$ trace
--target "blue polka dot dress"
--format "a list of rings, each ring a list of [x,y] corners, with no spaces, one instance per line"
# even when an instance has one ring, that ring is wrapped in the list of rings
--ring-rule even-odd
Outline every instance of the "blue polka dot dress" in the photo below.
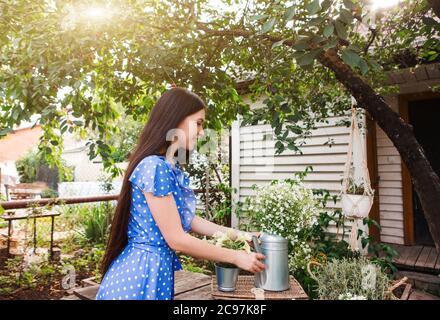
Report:
[[[157,225],[148,206],[142,190],[146,192],[151,192],[156,196],[162,197],[172,193],[176,203],[184,232],[190,232],[191,224],[195,214],[196,197],[189,185],[190,183],[188,175],[184,173],[177,162],[174,167],[164,156],[150,155],[143,159],[137,166],[129,178],[132,189],[132,195],[128,231],[128,244],[121,253],[112,263],[103,278],[96,296],[96,300],[170,300],[174,298],[174,271],[181,270],[182,267],[175,252],[168,246]]]

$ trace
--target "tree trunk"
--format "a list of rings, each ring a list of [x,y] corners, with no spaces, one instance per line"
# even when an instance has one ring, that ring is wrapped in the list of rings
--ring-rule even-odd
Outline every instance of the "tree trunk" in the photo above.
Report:
[[[440,179],[433,170],[424,153],[423,149],[414,136],[411,126],[405,123],[387,104],[382,96],[376,93],[366,81],[365,81],[346,64],[341,60],[333,48],[320,55],[318,59],[322,64],[330,69],[334,72],[337,79],[348,89],[357,102],[359,107],[364,108],[383,130],[391,140],[397,149],[409,171],[417,193],[419,196],[428,225],[437,250],[440,252]]]

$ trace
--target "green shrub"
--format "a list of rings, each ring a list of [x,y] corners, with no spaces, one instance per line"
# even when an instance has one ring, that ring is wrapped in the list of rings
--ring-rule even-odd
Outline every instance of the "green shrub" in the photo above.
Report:
[[[82,249],[75,254],[74,258],[61,261],[64,266],[68,265],[72,265],[75,271],[78,275],[85,274],[88,276],[92,276],[96,277],[96,281],[99,282],[102,276],[100,272],[100,268],[101,264],[105,251],[105,245],[99,244],[91,247],[87,245]]]
[[[113,206],[107,203],[99,203],[101,204],[90,206],[89,205],[88,210],[84,211],[85,215],[81,221],[81,224],[79,232],[82,237],[89,243],[94,244],[105,244],[107,240],[112,217]]]
[[[198,152],[194,152],[191,157],[190,162],[186,165],[185,169],[191,178],[191,182],[196,189],[206,190],[208,182],[209,186],[209,195],[208,200],[204,191],[197,196],[200,200],[200,203],[206,204],[207,201],[208,210],[197,211],[197,214],[202,217],[217,224],[223,225],[227,225],[231,216],[231,200],[232,188],[229,187],[229,165],[220,163],[209,158],[204,154]]]
[[[38,171],[43,167],[52,168],[48,162],[38,151],[32,150],[16,162],[16,167],[20,178],[20,182],[25,183],[31,183],[37,180]],[[73,181],[74,168],[66,164],[64,160],[61,160],[61,165],[53,169],[58,171],[58,182]]]
[[[212,271],[206,267],[207,266],[197,264],[197,261],[192,257],[184,255],[180,255],[179,257],[182,264],[182,266],[185,271],[192,272],[207,274],[212,273]],[[204,261],[200,261],[200,264],[204,263]]]
[[[59,193],[55,190],[50,188],[46,188],[48,189],[43,190],[40,195],[41,195],[41,198],[55,198],[59,197]]]

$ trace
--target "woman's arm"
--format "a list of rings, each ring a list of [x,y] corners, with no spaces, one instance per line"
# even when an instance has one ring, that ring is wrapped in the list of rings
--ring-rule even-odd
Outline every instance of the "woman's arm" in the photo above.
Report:
[[[238,232],[243,232],[245,231],[240,231],[235,229],[219,225],[209,221],[201,217],[197,216],[195,216],[192,222],[191,227],[192,231],[200,235],[210,237],[216,232],[219,231],[225,233],[231,232],[234,236],[232,238],[236,237]],[[253,232],[249,234],[251,235],[253,234],[258,237],[260,234],[260,232]]]
[[[252,253],[248,254],[244,251],[234,250],[220,247],[210,244],[206,241],[201,240],[184,232],[181,223],[176,204],[172,195],[161,197],[156,197],[150,192],[144,192],[149,207],[156,222],[167,244],[174,250],[179,251],[197,258],[207,259],[213,261],[232,263],[245,270],[253,272],[259,272],[264,269],[264,265],[260,260],[265,259],[263,255],[256,253]],[[211,231],[212,225],[208,224],[209,231]]]
[[[193,219],[191,226],[191,230],[196,233],[200,235],[210,237],[215,233],[219,231],[225,233],[230,232],[234,232],[234,235],[236,230],[235,230],[231,228],[219,225],[218,225],[203,218],[196,215]]]

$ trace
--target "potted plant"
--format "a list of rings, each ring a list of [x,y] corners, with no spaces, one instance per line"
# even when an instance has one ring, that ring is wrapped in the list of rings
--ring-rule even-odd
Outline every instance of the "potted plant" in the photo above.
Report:
[[[343,213],[347,216],[361,218],[367,218],[372,205],[373,197],[365,192],[365,187],[363,183],[356,184],[353,179],[349,179],[348,186],[346,192],[341,195],[341,201],[342,209]]]
[[[249,253],[251,251],[250,246],[248,242],[252,240],[249,233],[239,232],[236,237],[232,231],[225,233],[221,232],[217,232],[213,235],[213,239],[209,241],[214,245],[230,249],[239,250],[244,250]],[[236,283],[238,278],[239,273],[239,269],[236,265],[227,263],[219,262],[215,262],[215,268],[218,290],[227,292],[234,291],[236,287]]]
[[[359,258],[349,258],[335,259],[322,264],[315,261],[309,262],[307,269],[312,279],[316,281],[316,292],[319,300],[380,300],[391,299],[391,293],[394,288],[388,275],[381,268],[366,257]],[[316,266],[312,272],[311,268],[312,264]]]

